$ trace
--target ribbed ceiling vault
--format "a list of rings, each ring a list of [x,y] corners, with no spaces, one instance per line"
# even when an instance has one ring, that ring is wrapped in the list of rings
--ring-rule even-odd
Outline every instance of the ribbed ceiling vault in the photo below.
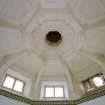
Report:
[[[59,76],[57,77],[63,76],[70,81],[71,77],[78,82],[98,72],[102,72],[105,73],[105,0],[59,0],[44,0],[0,0],[0,68],[1,72],[5,71],[9,68],[15,67],[28,73],[36,75],[36,73],[39,73],[38,79],[36,85],[40,78],[41,80],[41,76]],[[51,31],[57,31],[61,33],[62,37],[62,42],[57,46],[50,46],[45,40],[47,33]],[[2,74],[1,73],[0,78],[2,78]]]

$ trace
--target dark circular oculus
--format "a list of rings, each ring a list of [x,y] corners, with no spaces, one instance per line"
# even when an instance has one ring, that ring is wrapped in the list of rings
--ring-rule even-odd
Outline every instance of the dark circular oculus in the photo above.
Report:
[[[48,32],[46,36],[46,41],[49,43],[47,44],[53,45],[57,45],[62,41],[62,37],[60,33],[57,31],[52,31]]]

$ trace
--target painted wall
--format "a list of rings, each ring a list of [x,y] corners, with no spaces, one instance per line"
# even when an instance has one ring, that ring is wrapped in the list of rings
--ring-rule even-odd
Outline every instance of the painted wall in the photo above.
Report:
[[[105,105],[105,96],[103,96],[98,98],[97,98],[86,102],[78,105]]]
[[[28,105],[30,104],[26,104],[19,101],[13,100],[13,99],[2,96],[0,96],[0,105]],[[98,98],[82,103],[78,105],[105,105],[105,96],[103,96]]]
[[[0,105],[29,105],[24,103],[8,98],[3,96],[2,96],[0,96]]]

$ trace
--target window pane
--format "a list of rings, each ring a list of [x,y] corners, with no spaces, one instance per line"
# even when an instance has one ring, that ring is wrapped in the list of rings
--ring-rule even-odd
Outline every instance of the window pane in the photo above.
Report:
[[[20,92],[22,92],[24,83],[22,81],[16,80],[14,87],[14,90]]]
[[[46,87],[45,90],[45,97],[54,97],[54,88],[52,87]]]
[[[4,87],[8,87],[6,88],[12,89],[14,82],[14,78],[13,78],[9,76],[8,75],[5,79],[5,80],[3,84]]]
[[[55,87],[55,97],[64,97],[63,87]]]
[[[102,78],[100,77],[94,77],[93,80],[94,84],[98,87],[105,85],[104,84],[104,82]]]

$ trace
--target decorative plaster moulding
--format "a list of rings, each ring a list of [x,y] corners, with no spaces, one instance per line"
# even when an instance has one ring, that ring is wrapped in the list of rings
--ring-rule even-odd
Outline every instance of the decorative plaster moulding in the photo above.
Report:
[[[68,50],[70,54],[71,53],[74,51],[77,51],[78,48],[78,51],[81,47],[81,43],[82,43],[80,34],[75,33],[71,25],[66,25],[64,21],[64,23],[62,22],[56,22],[46,21],[48,22],[43,22],[43,23],[38,30],[34,31],[32,34],[32,45],[33,51],[37,49],[38,53],[42,55],[43,55],[43,51],[47,54],[48,52],[53,51],[64,54],[68,52]],[[56,31],[60,32],[63,38],[61,44],[60,42],[59,46],[53,47],[49,46],[46,42],[45,40],[46,36],[47,33],[51,31]],[[37,44],[38,43],[40,44]]]
[[[100,0],[95,0],[95,3],[93,0],[93,2],[90,0],[75,0],[70,3],[70,7],[71,7],[73,12],[75,15],[79,20],[82,24],[95,24],[95,23],[100,21],[103,20],[104,20],[105,16],[105,4]]]
[[[62,14],[54,14],[56,13],[52,14],[48,13],[46,15],[42,14],[43,15],[37,16],[37,17],[32,19],[30,23],[27,25],[26,30],[26,31],[31,33],[36,29],[42,25],[46,23],[51,23],[52,23],[52,22],[56,24],[60,23],[66,25],[67,26],[71,26],[74,31],[76,32],[80,32],[82,29],[82,28],[76,19],[73,19],[75,18],[71,15],[65,14],[66,13]],[[49,24],[51,25],[53,24]]]
[[[65,8],[66,4],[67,6],[68,0],[60,0],[60,3],[59,0],[41,0],[41,4],[43,8],[55,8],[53,9],[58,8]]]
[[[6,91],[2,89],[0,89],[0,95],[3,96],[10,98],[14,100],[18,101],[31,105],[77,105],[81,103],[83,103],[90,100],[100,97],[105,95],[105,87],[103,87],[99,89],[94,91],[90,92],[87,94],[83,96],[79,99],[75,100],[67,100],[53,101],[35,101],[27,98],[23,96],[17,95]]]

